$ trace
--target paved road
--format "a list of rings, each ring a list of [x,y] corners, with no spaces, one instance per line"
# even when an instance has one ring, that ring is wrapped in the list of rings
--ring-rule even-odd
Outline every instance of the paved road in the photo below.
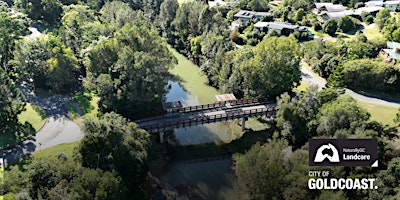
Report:
[[[396,108],[400,108],[400,101],[398,100],[389,99],[361,94],[356,92],[349,89],[346,89],[346,94],[350,95],[351,96],[355,99],[359,101],[362,101],[375,104],[379,104],[382,105]],[[326,86],[326,80],[310,71],[309,69],[303,66],[302,65],[301,70],[302,80],[310,86],[313,85],[318,85],[318,88],[321,89]]]
[[[11,147],[2,150],[3,152],[2,156],[6,165],[17,161],[21,158],[39,150],[65,143],[79,141],[84,135],[79,126],[71,120],[68,114],[67,103],[74,100],[71,96],[66,96],[58,95],[47,97],[39,97],[31,93],[31,90],[25,85],[21,85],[20,88],[29,103],[42,107],[46,112],[48,117],[45,124],[40,131],[38,131],[36,135],[31,137],[31,138]]]

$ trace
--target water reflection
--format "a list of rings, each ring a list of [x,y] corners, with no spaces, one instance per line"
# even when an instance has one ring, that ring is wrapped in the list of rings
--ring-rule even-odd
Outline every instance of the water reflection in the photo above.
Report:
[[[232,139],[232,132],[230,127],[223,123],[213,123],[215,124],[210,124],[188,127],[176,129],[174,131],[175,138],[179,145],[185,145],[206,143],[215,142],[230,142]],[[166,96],[166,101],[181,101],[184,106],[190,106],[204,104],[204,102],[200,103],[198,99],[198,95],[189,92],[184,90],[177,82],[169,81],[170,88],[171,88],[169,92]],[[207,103],[212,103],[211,101]]]
[[[198,163],[175,163],[171,164],[170,168],[166,174],[162,177],[162,181],[167,182],[174,187],[180,184],[188,184],[196,188],[200,195],[204,199],[229,199],[231,200],[238,199],[237,194],[235,190],[233,185],[235,181],[235,177],[232,169],[230,160],[217,160],[219,161],[214,161]]]

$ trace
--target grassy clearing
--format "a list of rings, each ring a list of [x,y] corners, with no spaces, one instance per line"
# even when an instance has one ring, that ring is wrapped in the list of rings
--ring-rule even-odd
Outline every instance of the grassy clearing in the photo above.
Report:
[[[298,86],[295,88],[293,88],[293,91],[297,91],[301,92],[302,91],[306,91],[307,87],[308,89],[308,84],[306,82],[302,81],[301,81],[299,86]]]
[[[373,28],[370,28],[363,31],[365,36],[369,39],[367,40],[381,39],[383,38],[383,34],[379,32],[379,28],[376,24]]]
[[[98,97],[91,93],[87,92],[79,92],[74,95],[74,98],[78,105],[82,113],[82,116],[79,115],[76,104],[70,102],[67,104],[68,110],[69,108],[69,113],[71,117],[75,122],[79,124],[79,117],[94,116],[98,114]]]
[[[79,142],[71,142],[73,143],[68,143],[62,144],[52,147],[37,151],[31,155],[36,159],[45,158],[58,155],[58,154],[63,153],[69,158],[72,158],[74,150],[74,148],[78,146]]]
[[[371,115],[371,120],[375,120],[379,122],[391,125],[393,125],[395,124],[393,120],[394,120],[395,117],[397,112],[398,112],[398,108],[397,108],[375,104],[367,103],[369,102],[358,101],[359,105],[368,110],[368,111]]]
[[[21,122],[23,124],[26,122],[30,123],[35,130],[36,131],[38,131],[43,125],[45,123],[46,115],[45,111],[40,107],[38,106],[32,105],[28,103],[26,105],[26,110],[23,112],[18,116],[19,122]]]
[[[28,138],[28,137],[32,135],[36,132],[44,125],[46,116],[44,112],[40,107],[34,106],[33,107],[30,103],[26,104],[26,110],[19,115],[18,118],[20,123],[22,124],[20,132],[5,134],[0,134],[0,149],[13,145]]]

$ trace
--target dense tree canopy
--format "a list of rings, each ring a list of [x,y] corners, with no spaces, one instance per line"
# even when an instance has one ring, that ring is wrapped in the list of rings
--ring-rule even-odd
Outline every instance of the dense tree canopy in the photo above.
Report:
[[[134,117],[135,114],[142,114],[159,110],[166,91],[165,87],[169,78],[169,70],[175,62],[175,58],[171,54],[166,46],[165,42],[160,38],[155,30],[144,25],[132,25],[128,23],[116,32],[112,38],[102,40],[89,51],[86,64],[88,73],[89,88],[95,90],[101,98],[99,103],[102,111],[114,111],[128,117]]]
[[[124,194],[123,186],[120,177],[110,172],[105,172],[99,169],[91,169],[79,166],[71,160],[66,158],[64,154],[58,154],[57,158],[53,157],[47,158],[33,158],[29,164],[25,165],[23,171],[17,166],[12,166],[10,171],[7,174],[2,192],[8,194],[5,197],[14,195],[15,199],[82,199],[121,199]]]
[[[18,124],[18,116],[25,108],[25,99],[21,91],[17,88],[12,80],[8,76],[4,70],[0,68],[0,128],[0,134],[7,133],[10,131],[14,131]]]
[[[49,24],[54,25],[55,25],[60,22],[59,21],[61,16],[62,10],[62,3],[58,0],[17,0],[15,3],[18,8],[19,8],[27,14],[31,19],[36,20],[43,20]]]
[[[274,97],[291,90],[300,80],[300,68],[299,45],[297,41],[294,37],[272,37],[264,40],[254,48],[254,57],[246,61],[247,65],[241,70],[244,77],[244,82],[245,94],[249,96]]]
[[[60,39],[52,35],[42,35],[37,38],[29,39],[19,42],[19,45],[14,54],[15,58],[14,64],[20,74],[20,80],[23,81],[32,79],[36,87],[46,89],[50,89],[57,93],[66,92],[78,83],[77,75],[79,71],[78,62],[72,50],[66,47],[60,40]]]
[[[141,195],[148,169],[147,160],[149,145],[149,134],[143,130],[139,129],[136,124],[131,122],[119,115],[114,113],[107,113],[99,118],[89,118],[84,121],[83,125],[83,129],[85,136],[82,140],[78,149],[81,156],[81,162],[83,167],[88,167],[94,169],[98,168],[107,171],[111,171],[116,170],[121,177],[125,185],[128,190],[129,194],[137,195],[136,197]]]

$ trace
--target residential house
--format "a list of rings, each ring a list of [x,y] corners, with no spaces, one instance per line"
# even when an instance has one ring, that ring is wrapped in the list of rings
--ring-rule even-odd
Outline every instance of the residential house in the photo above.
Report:
[[[355,15],[361,16],[362,12],[366,12],[372,15],[372,16],[376,16],[376,13],[385,8],[381,7],[382,6],[371,6],[369,7],[364,7],[356,9],[354,12]]]
[[[253,19],[261,20],[265,17],[267,16],[271,16],[272,14],[268,12],[259,12],[244,10],[242,10],[240,11],[234,15],[234,18],[238,19],[240,22],[240,26],[244,26],[248,24],[247,23]]]
[[[393,12],[396,11],[397,8],[400,3],[400,1],[385,1],[383,4],[384,7],[389,9]]]
[[[400,43],[396,42],[387,41],[387,49],[382,49],[380,52],[380,54],[385,60],[394,64],[400,59]]]
[[[378,6],[379,7],[383,7],[383,1],[377,0],[373,0],[375,1],[371,1],[365,2],[365,7],[374,7]]]
[[[247,25],[248,22],[251,21],[254,16],[254,14],[257,12],[245,10],[240,10],[239,12],[234,15],[234,19],[235,18],[239,19],[240,23],[240,25]]]
[[[273,30],[277,31],[278,34],[287,36],[296,31],[303,32],[309,32],[307,28],[305,27],[300,26],[296,25],[293,25],[289,23],[283,22],[256,22],[258,23],[254,24],[254,28],[256,28],[263,32],[267,32]]]

